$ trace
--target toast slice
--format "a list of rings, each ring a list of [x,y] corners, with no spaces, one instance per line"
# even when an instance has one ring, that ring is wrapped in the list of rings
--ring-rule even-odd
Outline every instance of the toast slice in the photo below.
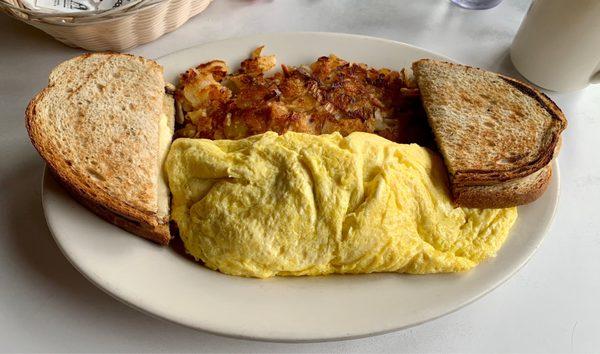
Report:
[[[502,75],[463,65],[428,59],[423,59],[413,63],[413,70],[427,115],[438,146],[444,158],[450,177],[452,195],[457,204],[466,207],[499,208],[525,204],[537,199],[548,186],[551,175],[550,164],[558,152],[561,132],[566,128],[566,119],[558,106],[545,95],[529,85]]]
[[[166,244],[170,241],[169,222],[169,191],[164,179],[162,165],[172,139],[174,119],[174,102],[172,96],[166,94],[162,67],[153,61],[130,55],[110,53],[85,54],[69,60],[56,67],[50,75],[48,86],[33,98],[26,110],[26,125],[31,141],[61,185],[77,200],[104,219],[126,230],[160,244]]]

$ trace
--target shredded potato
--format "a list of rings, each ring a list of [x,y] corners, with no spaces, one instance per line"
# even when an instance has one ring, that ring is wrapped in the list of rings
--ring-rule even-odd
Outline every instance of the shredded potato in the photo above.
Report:
[[[250,57],[242,62],[238,71],[230,74],[226,62],[214,60],[190,69],[181,75],[176,97],[182,111],[183,119],[175,135],[181,137],[219,139],[238,139],[268,131],[274,131],[281,134],[287,131],[320,134],[339,132],[344,136],[356,131],[374,133],[396,142],[405,143],[417,143],[427,146],[432,146],[431,135],[420,100],[420,94],[412,78],[403,70],[375,69],[363,64],[350,63],[334,55],[322,57],[308,66],[293,67],[282,65],[282,70],[270,76],[265,74],[276,66],[275,55],[262,56],[263,47],[258,47],[252,52]]]

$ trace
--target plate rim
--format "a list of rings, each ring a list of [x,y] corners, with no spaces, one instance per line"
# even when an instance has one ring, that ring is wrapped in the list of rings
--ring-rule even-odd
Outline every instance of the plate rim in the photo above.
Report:
[[[367,35],[337,32],[319,31],[282,31],[280,32],[267,32],[255,34],[226,38],[194,45],[176,50],[154,58],[151,60],[158,61],[167,57],[210,44],[216,44],[233,40],[244,40],[252,38],[275,36],[292,36],[301,35],[329,37],[336,37],[360,39],[371,41],[375,41],[399,45],[413,49],[430,53],[443,58],[449,61],[455,62],[457,61],[443,54],[438,53],[416,45],[391,39]]]
[[[84,271],[63,246],[56,235],[55,227],[48,213],[46,179],[53,178],[46,164],[41,182],[43,212],[51,235],[60,251],[76,270],[95,286],[116,300],[154,318],[189,328],[229,338],[269,342],[294,343],[327,342],[356,339],[386,334],[410,328],[445,316],[455,312],[475,302],[505,283],[524,267],[531,259],[542,244],[554,222],[560,201],[561,187],[561,175],[557,158],[551,163],[556,185],[556,197],[548,220],[542,231],[539,241],[526,257],[517,264],[507,273],[487,288],[452,308],[437,315],[410,324],[399,326],[392,326],[378,331],[366,331],[359,334],[352,334],[329,337],[299,338],[265,334],[261,336],[253,334],[244,334],[240,331],[230,331],[212,328],[208,322],[198,326],[193,326],[162,315],[140,306],[119,296],[118,289],[105,286]],[[236,40],[241,40],[253,38],[264,38],[265,36],[310,35],[334,37],[355,38],[378,41],[427,52],[453,62],[454,60],[438,53],[413,45],[393,40],[365,35],[357,35],[345,33],[301,31],[302,32],[271,32],[230,38],[207,42],[172,52],[154,59],[158,60],[203,46]]]
[[[560,170],[558,161],[554,160],[552,168],[556,176],[557,190],[556,202],[553,207],[549,221],[543,231],[543,236],[535,247],[521,263],[492,286],[454,308],[433,317],[407,325],[390,328],[379,331],[373,331],[360,334],[334,337],[312,338],[305,339],[248,335],[212,329],[205,327],[194,327],[160,315],[152,312],[120,297],[115,293],[84,272],[64,248],[57,238],[53,227],[48,218],[45,195],[48,191],[44,187],[47,178],[53,178],[47,165],[45,165],[41,183],[43,212],[51,235],[57,246],[63,255],[76,270],[87,280],[103,292],[119,302],[154,318],[184,327],[215,335],[236,339],[280,343],[315,343],[340,341],[358,339],[383,335],[407,329],[450,315],[479,300],[508,281],[529,262],[542,244],[554,222],[560,199],[561,190],[560,185]]]

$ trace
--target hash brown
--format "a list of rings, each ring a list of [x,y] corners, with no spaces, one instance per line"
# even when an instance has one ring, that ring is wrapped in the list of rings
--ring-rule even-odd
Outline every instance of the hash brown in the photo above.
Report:
[[[295,67],[281,65],[282,70],[270,76],[265,74],[276,66],[275,55],[261,56],[263,47],[258,47],[240,66],[236,72],[230,73],[227,64],[220,60],[214,60],[190,69],[181,75],[178,89],[175,96],[178,104],[179,127],[175,137],[219,139],[239,139],[269,131],[281,134],[292,131],[319,135],[336,132],[346,135],[356,131],[374,133],[398,143],[418,143],[425,146],[432,146],[432,139],[418,89],[403,71],[371,68],[364,64],[350,63],[334,55],[320,57],[311,65]]]

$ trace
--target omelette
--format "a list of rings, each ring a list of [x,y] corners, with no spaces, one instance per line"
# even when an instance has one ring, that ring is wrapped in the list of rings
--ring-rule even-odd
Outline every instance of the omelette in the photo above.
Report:
[[[517,217],[517,208],[497,209],[473,209],[457,207],[452,204],[447,185],[447,173],[440,157],[429,149],[413,144],[398,144],[371,133],[356,132],[344,137],[338,133],[317,136],[293,132],[282,134],[269,132],[238,140],[178,139],[173,142],[165,166],[172,195],[172,218],[176,223],[187,252],[210,268],[231,275],[262,278],[277,276],[323,275],[335,273],[358,273],[391,272],[418,274],[467,271],[486,259],[495,255],[505,240]]]

